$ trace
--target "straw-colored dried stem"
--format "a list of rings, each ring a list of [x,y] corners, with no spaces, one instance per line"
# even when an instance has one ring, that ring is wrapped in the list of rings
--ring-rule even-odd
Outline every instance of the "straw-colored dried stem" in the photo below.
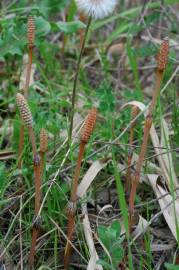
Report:
[[[72,248],[70,243],[72,240],[75,224],[75,212],[77,196],[77,190],[79,177],[80,175],[81,165],[84,153],[85,147],[88,142],[93,131],[95,126],[97,115],[97,110],[98,109],[94,108],[89,111],[89,112],[85,121],[81,136],[79,150],[77,162],[75,170],[74,175],[71,192],[70,204],[68,208],[68,225],[67,236],[69,241],[66,246],[65,250],[64,259],[64,268],[67,270],[70,262],[70,257]]]
[[[161,45],[159,54],[157,58],[157,59],[156,82],[155,87],[154,89],[151,103],[149,107],[148,115],[145,120],[144,132],[143,136],[143,140],[140,153],[138,158],[135,175],[134,175],[132,183],[132,187],[129,200],[129,221],[131,221],[134,213],[134,204],[136,193],[137,188],[140,178],[141,170],[142,166],[145,156],[147,148],[151,125],[152,125],[152,117],[153,113],[157,100],[158,96],[160,92],[161,84],[163,77],[164,71],[165,71],[168,59],[169,49],[169,44],[167,39],[163,41]],[[132,224],[130,222],[130,230]]]

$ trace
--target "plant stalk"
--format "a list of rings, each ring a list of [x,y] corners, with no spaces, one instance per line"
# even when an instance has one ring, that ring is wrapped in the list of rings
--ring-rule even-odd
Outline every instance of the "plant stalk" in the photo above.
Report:
[[[160,89],[164,71],[159,71],[157,68],[156,75],[156,81],[154,90],[151,103],[150,102],[148,114],[145,120],[145,122],[143,140],[140,153],[138,159],[137,164],[136,171],[133,177],[131,193],[130,192],[129,205],[129,211],[130,227],[131,229],[131,223],[132,217],[134,214],[134,205],[137,188],[140,178],[142,166],[145,156],[147,148],[149,135],[150,134],[150,130],[152,123],[152,117],[153,113],[157,100],[157,98],[160,92]]]
[[[85,47],[86,42],[88,34],[92,19],[92,17],[90,17],[88,21],[88,22],[85,33],[83,39],[82,45],[80,51],[79,57],[78,59],[76,71],[74,81],[72,93],[72,99],[71,110],[70,123],[68,145],[70,145],[72,137],[73,125],[74,113],[75,107],[76,95],[76,91],[77,85],[79,74],[81,62],[83,54]]]
[[[33,48],[30,47],[29,50],[28,58],[28,62],[26,74],[26,78],[25,85],[23,90],[24,94],[24,96],[27,100],[28,94],[28,90],[30,82],[31,72],[32,66],[33,52]],[[22,157],[24,142],[24,125],[22,124],[20,128],[19,142],[18,157],[18,169],[21,169],[22,167]]]

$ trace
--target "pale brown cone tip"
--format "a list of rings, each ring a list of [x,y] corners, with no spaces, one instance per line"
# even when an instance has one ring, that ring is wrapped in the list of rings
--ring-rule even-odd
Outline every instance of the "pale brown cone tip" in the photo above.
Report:
[[[42,127],[40,134],[40,151],[43,153],[47,152],[48,146],[48,135],[47,131],[43,128]]]
[[[82,130],[81,137],[81,142],[86,143],[89,141],[90,137],[91,136],[95,126],[97,115],[97,110],[98,109],[94,108],[90,110],[85,121],[84,126]]]
[[[16,99],[17,103],[20,113],[21,117],[24,122],[24,124],[29,128],[30,126],[31,128],[33,124],[33,120],[31,112],[27,102],[25,98],[22,94],[18,93],[17,92]]]
[[[132,120],[136,118],[139,112],[139,108],[138,107],[134,105],[133,107],[132,105],[131,116]],[[132,125],[133,128],[136,124],[136,120]]]
[[[133,107],[132,105],[131,115],[133,120],[136,116],[137,116],[139,112],[139,108],[138,107],[134,105]]]
[[[28,44],[29,48],[32,48],[34,46],[35,36],[35,25],[34,18],[31,16],[29,16],[28,19],[27,28],[28,28],[27,32]]]
[[[168,63],[169,47],[169,39],[167,38],[165,38],[161,44],[159,53],[157,59],[157,69],[160,71],[164,71],[166,68],[167,63]]]

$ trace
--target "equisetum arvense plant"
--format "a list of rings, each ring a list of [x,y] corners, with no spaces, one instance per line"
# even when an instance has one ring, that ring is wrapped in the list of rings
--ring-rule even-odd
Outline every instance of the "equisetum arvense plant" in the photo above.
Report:
[[[125,188],[126,196],[128,199],[129,193],[130,195],[131,183],[131,168],[132,158],[134,147],[134,130],[136,123],[136,121],[134,121],[132,125],[131,124],[129,139],[129,147],[127,161],[127,171],[126,175]],[[131,116],[131,121],[132,121],[136,118],[139,111],[138,107],[134,105],[133,107],[132,105]]]
[[[34,18],[31,16],[28,17],[27,29],[27,33],[28,49],[28,63],[26,73],[26,78],[24,86],[22,90],[23,90],[24,97],[27,99],[28,97],[28,90],[30,82],[31,72],[32,67],[33,51],[34,44],[35,38],[35,25]],[[18,159],[18,168],[21,169],[22,167],[22,157],[24,142],[24,127],[25,126],[21,125],[19,139]]]
[[[34,173],[35,179],[35,215],[33,227],[32,236],[32,240],[30,254],[29,261],[30,267],[33,267],[34,262],[35,250],[36,240],[38,236],[38,227],[37,220],[38,214],[40,207],[40,198],[41,178],[41,174],[40,157],[38,154],[37,149],[35,135],[33,129],[33,120],[31,112],[29,107],[27,101],[23,95],[19,93],[17,93],[16,98],[17,103],[20,113],[22,119],[24,123],[25,127],[27,127],[30,141],[31,143],[33,154]]]
[[[79,149],[78,157],[73,179],[71,192],[71,196],[68,208],[68,225],[67,236],[69,241],[71,241],[73,236],[75,224],[75,214],[76,208],[77,192],[78,182],[80,174],[81,165],[85,149],[86,144],[87,144],[94,129],[96,121],[97,115],[97,110],[98,109],[94,108],[89,111],[89,112],[85,121],[83,129],[81,135]],[[64,261],[64,265],[65,269],[68,269],[69,263],[70,262],[71,248],[72,248],[70,242],[67,242],[67,244],[65,250]]]
[[[143,140],[140,153],[138,159],[136,167],[136,170],[132,178],[132,187],[129,200],[129,210],[130,220],[132,220],[132,217],[134,213],[134,204],[136,193],[137,188],[140,178],[141,170],[145,156],[147,148],[149,135],[153,120],[153,114],[154,110],[160,90],[163,77],[166,66],[168,61],[169,47],[169,42],[167,38],[161,43],[160,50],[157,58],[156,79],[155,87],[153,93],[152,100],[149,106],[147,116],[145,120],[143,136]]]

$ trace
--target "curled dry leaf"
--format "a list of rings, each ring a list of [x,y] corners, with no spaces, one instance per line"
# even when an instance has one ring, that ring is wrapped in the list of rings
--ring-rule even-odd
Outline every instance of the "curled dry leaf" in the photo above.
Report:
[[[20,78],[19,89],[21,90],[25,88],[26,78],[27,69],[28,63],[28,55],[24,55],[23,57],[23,61],[22,70]],[[31,73],[30,81],[29,83],[29,87],[33,85],[34,83],[34,76],[36,69],[36,65],[34,64],[32,64]]]
[[[81,182],[78,187],[77,194],[78,197],[82,198],[85,194],[95,178],[100,171],[107,166],[107,165],[111,160],[111,158],[106,158],[108,159],[103,159],[95,161],[90,167],[87,172],[84,176]]]
[[[158,199],[159,204],[162,211],[165,219],[172,233],[176,240],[178,240],[177,235],[177,229],[176,229],[179,225],[179,200],[178,198],[174,198],[175,195],[173,193],[173,196],[165,189],[161,186],[158,180],[158,175],[153,175],[149,174],[148,177],[150,183]]]
[[[171,167],[168,159],[166,159],[166,156],[163,157],[163,152],[166,151],[162,149],[161,146],[166,147],[166,144],[165,146],[160,144],[158,136],[155,128],[153,124],[152,125],[150,131],[150,135],[154,148],[157,160],[158,160],[160,167],[167,183],[168,187],[170,187],[171,181],[172,180],[175,187],[175,189],[179,185],[176,177],[174,171],[173,167],[172,169],[172,178],[171,175]],[[136,101],[132,101],[125,104],[122,108],[122,109],[128,106],[138,106],[139,109],[143,112],[145,117],[147,116],[147,112],[148,108],[141,102]],[[168,133],[165,124],[165,131],[166,135]],[[168,150],[170,150],[169,148]]]
[[[119,43],[117,44],[113,44],[109,47],[107,52],[107,56],[109,60],[113,60],[111,59],[115,56],[120,57],[118,56],[125,52],[125,44],[123,43]]]
[[[87,270],[103,270],[102,266],[101,265],[97,265],[96,263],[99,258],[97,253],[95,247],[92,235],[92,232],[89,220],[87,213],[85,213],[83,221],[84,235],[85,233],[86,242],[88,246],[90,254],[90,259],[87,268]]]
[[[174,184],[175,188],[177,188],[179,184],[175,173],[174,168],[173,162],[172,155],[170,151],[170,149],[171,149],[170,144],[169,131],[167,123],[163,117],[161,120],[161,141],[160,145],[168,150],[169,150],[167,153],[162,155],[166,168],[169,173],[169,177],[170,177]]]
[[[137,237],[141,235],[141,234],[145,232],[146,228],[148,228],[149,224],[147,220],[140,215],[138,215],[138,221],[133,232],[132,231],[132,236],[134,237],[138,236]]]
[[[150,133],[151,139],[154,147],[155,153],[159,163],[162,172],[162,176],[164,176],[167,185],[169,190],[171,190],[171,182],[174,188],[178,188],[178,183],[177,178],[175,174],[172,158],[171,154],[167,153],[164,156],[163,153],[165,150],[161,149],[161,147],[166,147],[170,151],[169,138],[169,133],[167,125],[164,119],[162,121],[162,126],[161,145],[156,131],[154,125],[151,126]],[[176,197],[176,192],[171,193],[166,190],[160,185],[157,183],[158,175],[148,175],[149,181],[156,195],[159,200],[160,207],[163,212],[166,221],[173,235],[177,240],[176,223],[177,223],[179,227],[179,200],[172,197]],[[139,107],[140,110],[144,112],[144,116],[148,115],[147,114],[147,109],[145,105],[140,102],[134,101],[126,104],[122,107],[124,108],[129,105],[132,106],[134,105]]]

